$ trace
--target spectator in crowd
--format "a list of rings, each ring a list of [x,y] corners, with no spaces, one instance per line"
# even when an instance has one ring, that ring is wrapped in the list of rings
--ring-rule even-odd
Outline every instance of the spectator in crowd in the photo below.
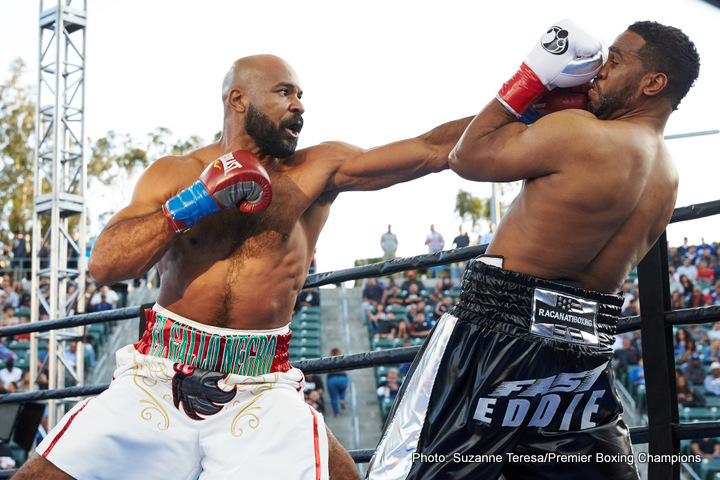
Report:
[[[482,244],[489,244],[492,240],[494,237],[496,227],[495,223],[491,223],[489,226],[489,231],[482,235],[479,239],[479,243]]]
[[[340,408],[345,409],[345,397],[348,384],[348,378],[346,372],[332,372],[327,374],[327,387],[330,395],[331,403],[334,415],[336,417],[340,416]],[[330,353],[330,356],[339,356],[343,354],[339,348],[333,348]]]
[[[691,453],[702,458],[702,460],[711,460],[720,458],[720,442],[714,438],[704,438],[700,439],[693,439],[691,442],[690,447]],[[701,467],[702,463],[694,463],[693,467],[697,475],[700,476],[702,471]]]
[[[685,256],[689,250],[690,246],[689,245],[689,241],[687,237],[683,237],[683,243],[681,246],[677,247],[677,253],[680,257],[681,259],[685,257]]]
[[[414,304],[419,307],[420,303],[424,302],[424,298],[422,297],[421,293],[418,288],[418,285],[413,283],[409,285],[409,289],[405,297],[405,306],[410,306],[408,305]]]
[[[698,354],[694,354],[690,356],[690,361],[683,365],[682,370],[683,375],[687,378],[691,385],[704,385],[705,378],[707,373],[701,362],[700,355]]]
[[[669,290],[671,295],[673,295],[677,292],[680,292],[684,297],[685,293],[684,287],[682,284],[672,271],[669,271]]]
[[[691,386],[685,376],[678,372],[676,375],[678,402],[682,407],[700,407],[705,405],[705,400],[703,396],[693,388]]]
[[[701,237],[701,242],[696,248],[696,253],[699,258],[708,257],[708,258],[713,257],[716,253],[716,249],[711,245],[706,242],[704,238]]]
[[[689,338],[695,341],[696,345],[709,345],[709,339],[707,335],[707,330],[702,326],[698,324],[690,324],[686,330]]]
[[[685,297],[683,292],[675,291],[671,296],[671,309],[674,310],[681,309],[685,308]]]
[[[307,373],[305,376],[305,387],[304,389],[305,401],[313,406],[318,411],[324,414],[325,411],[323,395],[324,391],[324,385],[321,379],[317,374]]]
[[[689,336],[685,328],[679,327],[675,334],[674,347],[676,351],[676,356],[685,351],[689,337]]]
[[[378,386],[377,391],[378,396],[385,398],[395,398],[401,386],[401,382],[399,378],[398,370],[396,368],[392,368],[387,371],[386,379],[381,382]]]
[[[93,295],[90,300],[90,305],[91,309],[97,304],[101,302],[101,297],[104,293],[107,301],[111,304],[113,309],[116,308],[119,298],[118,294],[114,290],[109,288],[107,285],[103,285]]]
[[[710,287],[714,282],[715,278],[715,274],[712,268],[709,267],[710,257],[704,257],[699,261],[697,271],[698,269],[697,283],[703,290]]]
[[[460,248],[469,246],[470,242],[469,236],[463,230],[462,224],[459,227],[459,235],[453,239],[453,248]]]
[[[714,289],[710,292],[711,296],[714,305],[720,305],[720,279],[718,279],[715,283]]]
[[[686,256],[683,260],[683,264],[676,269],[676,274],[680,277],[684,274],[693,284],[696,282],[698,274],[698,269],[694,264],[692,259]]]
[[[15,366],[13,357],[6,361],[5,366],[0,371],[0,381],[3,391],[2,393],[12,393],[16,392],[18,386],[21,382],[23,371],[19,368]]]
[[[715,361],[711,363],[710,369],[710,373],[707,374],[704,381],[705,392],[709,395],[720,396],[720,362]]]
[[[697,349],[695,341],[688,337],[688,339],[685,343],[685,349],[677,357],[677,362],[681,364],[688,362],[693,354],[699,354],[703,359],[702,353]]]
[[[637,365],[641,357],[641,353],[637,347],[633,345],[631,339],[628,337],[622,336],[622,347],[614,351],[614,367],[621,369],[625,369],[630,365]]]
[[[458,289],[458,285],[453,283],[451,278],[450,277],[446,275],[447,276],[443,276],[441,280],[441,284],[443,292],[457,291]]]
[[[433,289],[427,296],[428,304],[432,305],[433,307],[442,301],[442,298],[444,295],[441,282],[436,282]]]
[[[695,284],[690,279],[687,275],[681,274],[678,278],[683,287],[684,294],[685,296],[686,297],[692,294]]]
[[[635,316],[640,314],[638,299],[634,297],[630,298],[627,306],[621,312],[620,317],[626,317]]]
[[[407,279],[402,283],[400,287],[401,293],[409,291],[410,285],[416,284],[418,288],[418,291],[422,291],[425,288],[422,282],[419,279],[418,281],[416,273],[413,269],[407,272]]]
[[[710,344],[710,354],[711,358],[720,355],[720,322],[716,321],[717,322],[713,322],[711,329],[707,331],[707,336],[709,340]]]
[[[643,360],[641,357],[638,362],[637,366],[631,369],[628,374],[628,381],[632,387],[632,391],[633,395],[636,395],[638,391],[638,387],[645,384],[644,371]]]
[[[369,322],[367,312],[370,310],[378,311],[378,307],[381,303],[384,292],[384,287],[382,283],[377,281],[377,279],[372,277],[367,279],[366,284],[363,290],[362,295],[361,311],[365,322]]]
[[[390,260],[396,258],[396,253],[398,246],[398,242],[396,234],[393,233],[391,229],[391,225],[388,225],[388,230],[381,237],[380,244],[383,251],[383,260]]]
[[[405,302],[405,299],[400,290],[399,286],[393,283],[390,287],[384,290],[383,295],[381,302],[388,307],[391,306],[404,306]]]
[[[9,306],[15,309],[19,308],[20,304],[20,297],[15,288],[15,284],[11,281],[12,282],[3,282],[2,291],[4,295],[3,304],[5,307]]]
[[[694,285],[691,295],[686,298],[685,304],[686,308],[697,308],[703,306],[704,304],[702,289],[699,285]]]
[[[375,340],[382,339],[386,339],[391,340],[395,338],[398,333],[398,324],[394,312],[391,311],[385,312],[383,305],[379,305],[377,314],[374,314],[370,311],[368,311],[368,316],[372,322],[376,327],[373,337]]]
[[[433,311],[433,320],[439,319],[445,313],[449,312],[452,307],[452,298],[448,295],[444,295],[441,300],[435,307]],[[432,323],[435,324],[434,320]]]
[[[11,263],[13,271],[13,278],[19,280],[23,278],[24,272],[29,266],[29,262],[27,262],[29,256],[28,245],[22,232],[16,230],[12,245],[12,261]]]
[[[320,307],[320,298],[319,291],[315,288],[311,287],[300,291],[297,298],[295,307],[294,311],[296,312],[300,311],[304,307]]]
[[[443,249],[445,244],[443,236],[438,232],[436,232],[434,225],[430,225],[430,234],[426,237],[425,244],[428,248],[428,253],[430,254],[438,252]]]
[[[31,391],[30,371],[24,371],[21,379],[17,386],[16,392],[27,392]]]
[[[101,293],[99,302],[92,305],[92,311],[97,312],[111,310],[115,307],[108,301],[105,293]]]
[[[427,320],[424,311],[418,311],[414,319],[413,323],[409,325],[409,336],[413,338],[425,338],[430,334],[432,327],[431,323]]]

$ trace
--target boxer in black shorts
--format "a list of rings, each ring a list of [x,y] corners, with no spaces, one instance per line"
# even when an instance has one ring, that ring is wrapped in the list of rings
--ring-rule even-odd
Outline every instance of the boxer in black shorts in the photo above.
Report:
[[[486,254],[469,265],[458,306],[442,318],[416,359],[397,400],[369,469],[369,479],[498,478],[546,478],[625,479],[638,477],[609,362],[622,282],[662,234],[673,214],[679,178],[663,139],[665,124],[699,74],[699,57],[692,42],[680,30],[651,22],[634,22],[606,51],[601,42],[565,19],[548,29],[515,74],[469,125],[450,156],[450,168],[468,180],[499,182],[523,180],[523,187],[499,225]],[[546,113],[530,125],[517,121],[531,105],[542,105]],[[587,95],[557,93],[561,87],[578,86],[593,80]],[[567,109],[547,114],[553,105],[566,105],[584,99],[587,109]],[[548,99],[550,89],[557,101]]]

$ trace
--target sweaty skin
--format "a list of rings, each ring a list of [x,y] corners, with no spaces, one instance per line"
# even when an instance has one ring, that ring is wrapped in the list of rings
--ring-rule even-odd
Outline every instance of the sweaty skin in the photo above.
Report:
[[[646,42],[637,33],[625,32],[618,37],[589,94],[589,106],[598,105],[602,94],[622,91],[630,84],[625,103],[599,117],[585,111],[567,110],[547,115],[529,127],[516,121],[498,101],[494,100],[474,119],[451,155],[450,168],[470,180],[501,182],[525,180],[523,187],[499,225],[486,253],[504,256],[504,268],[551,280],[571,280],[583,282],[588,288],[607,293],[617,293],[622,282],[648,251],[667,226],[674,208],[678,183],[678,175],[663,140],[663,129],[672,110],[669,102],[656,99],[666,82],[665,74],[645,73],[636,51]]]
[[[296,74],[286,62],[274,56],[262,55],[239,59],[223,81],[224,127],[220,140],[184,156],[163,157],[154,162],[139,179],[129,205],[118,212],[107,224],[94,246],[89,263],[90,273],[98,283],[107,284],[138,277],[157,263],[161,279],[158,303],[178,315],[212,326],[245,330],[275,329],[289,324],[296,298],[304,283],[318,237],[328,217],[332,202],[343,191],[376,190],[446,169],[449,153],[469,123],[470,118],[444,124],[421,136],[369,150],[338,142],[325,143],[298,151],[287,158],[276,158],[266,154],[246,130],[246,117],[251,105],[281,130],[283,144],[294,145],[299,133],[298,124],[284,124],[303,114],[302,91]],[[271,179],[273,199],[267,210],[256,213],[241,213],[235,208],[224,210],[202,220],[181,236],[174,234],[161,210],[162,204],[196,181],[207,165],[222,155],[239,149],[249,150],[260,158]],[[347,452],[328,429],[330,479],[360,479],[357,468]],[[40,456],[34,454],[15,478],[67,479],[71,478]]]

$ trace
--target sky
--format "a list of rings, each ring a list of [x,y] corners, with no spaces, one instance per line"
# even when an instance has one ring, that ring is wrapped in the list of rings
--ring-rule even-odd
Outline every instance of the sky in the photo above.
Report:
[[[544,30],[559,19],[570,18],[609,44],[635,20],[653,20],[681,28],[695,42],[702,59],[700,78],[667,124],[667,135],[720,129],[716,83],[720,73],[720,57],[717,53],[717,29],[720,24],[720,9],[700,0],[611,0],[603,2],[576,0],[493,2],[480,1],[370,0],[355,3],[332,0],[285,1],[187,0],[87,0],[87,17],[85,133],[93,141],[112,131],[129,134],[140,140],[160,126],[172,130],[174,139],[198,135],[208,143],[222,127],[221,82],[228,67],[236,58],[266,52],[285,58],[296,70],[304,91],[305,125],[300,137],[299,149],[334,139],[369,148],[421,134],[446,121],[476,114],[495,94],[502,83],[511,76]],[[350,268],[357,259],[381,256],[379,239],[390,223],[399,240],[398,256],[410,256],[427,253],[424,243],[431,223],[444,235],[448,249],[462,222],[454,212],[456,195],[462,189],[478,197],[490,197],[490,184],[466,181],[448,171],[376,192],[353,192],[339,195],[317,246],[318,272]],[[677,207],[718,199],[720,134],[667,141],[681,175]],[[39,1],[0,0],[0,82],[8,79],[11,61],[21,57],[27,65],[27,84],[37,84]],[[89,192],[90,234],[98,234],[103,225],[100,214],[122,208],[128,202],[135,178],[108,190]],[[720,223],[716,217],[669,226],[668,237],[671,245],[679,245],[685,235],[694,244],[702,239],[720,241]],[[464,224],[473,241],[489,227],[485,221],[476,229]],[[44,1],[43,10],[56,3]]]

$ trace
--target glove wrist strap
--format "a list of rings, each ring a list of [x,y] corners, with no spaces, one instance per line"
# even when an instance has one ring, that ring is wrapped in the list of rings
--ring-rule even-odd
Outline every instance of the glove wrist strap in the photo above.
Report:
[[[548,91],[536,74],[524,63],[523,63],[515,74],[507,81],[502,86],[497,95],[498,100],[512,113],[519,118],[525,111],[542,94]]]

